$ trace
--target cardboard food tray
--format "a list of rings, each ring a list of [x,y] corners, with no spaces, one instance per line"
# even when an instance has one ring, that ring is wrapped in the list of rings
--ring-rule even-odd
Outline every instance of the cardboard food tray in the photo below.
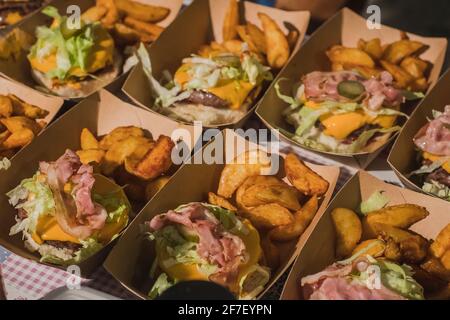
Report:
[[[21,235],[9,236],[9,229],[15,222],[16,210],[8,203],[8,199],[5,194],[19,184],[23,179],[31,177],[38,169],[39,161],[53,161],[63,155],[66,149],[80,150],[80,133],[83,128],[89,128],[94,134],[102,135],[119,126],[136,125],[149,131],[155,140],[161,134],[171,136],[175,129],[187,129],[183,132],[189,133],[192,139],[187,146],[193,146],[199,135],[193,132],[191,127],[184,128],[182,125],[161,116],[123,102],[105,90],[101,91],[89,97],[71,109],[54,123],[16,156],[10,168],[6,171],[0,171],[0,204],[1,210],[0,215],[2,222],[0,226],[0,244],[16,254],[39,262],[39,255],[31,253],[25,249]],[[87,259],[80,264],[82,275],[88,275],[101,264],[112,244],[112,243],[95,255]]]
[[[18,61],[12,59],[6,60],[0,58],[0,75],[23,84],[35,90],[41,91],[47,95],[56,96],[53,94],[43,90],[32,77],[30,64],[27,58],[28,52],[23,52]],[[34,37],[35,33],[37,27],[43,25],[49,25],[53,19],[41,13],[43,7],[36,12],[20,21],[15,27],[21,29]],[[157,25],[166,27],[174,21],[183,4],[183,0],[132,0],[152,5],[156,5],[170,8],[170,15]],[[95,0],[80,0],[75,3],[71,0],[54,0],[48,4],[56,7],[59,11],[61,15],[64,15],[68,6],[75,4],[79,6],[82,12],[95,5]],[[111,91],[117,89],[116,81],[123,82],[126,74],[121,73],[114,80],[104,84],[104,87]],[[74,99],[78,101],[88,96],[101,88],[96,88],[82,97]]]
[[[337,261],[335,254],[336,241],[335,240],[335,232],[330,213],[335,208],[341,207],[348,208],[353,210],[357,209],[362,201],[367,199],[374,192],[380,190],[390,199],[388,205],[394,205],[408,203],[426,207],[430,214],[427,218],[415,224],[409,229],[420,234],[428,239],[434,239],[437,235],[450,221],[449,208],[449,204],[445,201],[386,183],[378,179],[364,171],[360,171],[354,175],[336,195],[331,202],[301,251],[292,268],[286,281],[281,297],[284,300],[291,300],[302,299],[300,289],[300,281],[302,277],[320,272],[328,266]]]
[[[156,215],[190,202],[205,202],[207,198],[207,192],[217,192],[219,180],[224,164],[184,164],[168,183],[139,214],[130,225],[106,260],[104,266],[110,274],[114,276],[118,281],[134,294],[143,299],[148,298],[147,294],[153,283],[149,274],[154,258],[153,244],[146,238],[143,232],[143,224]],[[339,168],[330,166],[307,164],[330,183],[328,191],[324,196],[315,217],[302,236],[298,239],[279,246],[282,263],[278,269],[272,273],[272,277],[265,289],[259,296],[260,297],[274,284],[290,265],[300,251],[309,235],[319,220],[332,196],[339,174]],[[224,156],[227,157],[227,150],[234,147],[233,141],[244,141],[242,137],[236,135],[233,131],[226,129],[224,133]],[[280,160],[279,170],[277,176],[281,178],[285,176],[283,162],[283,157],[278,154],[272,154]],[[254,144],[247,144],[243,150],[266,149]],[[195,155],[200,155],[207,151],[208,144]]]
[[[425,97],[406,123],[397,138],[392,148],[388,157],[388,163],[405,186],[419,192],[424,192],[419,185],[414,182],[414,177],[410,178],[408,176],[409,173],[420,168],[421,164],[418,160],[419,151],[413,142],[413,138],[422,127],[428,123],[428,119],[433,119],[433,110],[439,111],[443,112],[446,105],[450,105],[450,70],[448,70],[439,80],[435,86],[431,90],[429,94]]]
[[[214,40],[221,42],[222,38],[222,26],[224,17],[228,7],[228,0],[196,0],[185,9],[152,46],[148,50],[152,65],[153,73],[156,79],[160,79],[164,70],[168,70],[172,75],[178,69],[183,59],[198,51],[201,46],[209,43]],[[261,27],[261,23],[257,17],[257,12],[264,12],[271,16],[284,30],[287,34],[287,24],[301,32],[295,50],[298,49],[305,35],[310,15],[308,11],[297,11],[289,12],[244,1],[241,1],[241,20],[245,15],[245,19]],[[148,108],[154,112],[152,108],[154,101],[148,79],[144,73],[140,62],[130,73],[122,89],[136,104],[144,108]],[[258,101],[255,101],[244,116],[238,122],[219,125],[203,126],[205,127],[234,128],[241,127],[253,111]]]
[[[292,127],[286,122],[282,113],[288,105],[277,97],[274,85],[278,79],[287,79],[280,82],[280,90],[285,94],[292,94],[293,86],[300,82],[301,76],[313,71],[331,71],[331,65],[325,53],[332,45],[341,44],[345,46],[356,47],[358,39],[369,40],[375,38],[380,38],[382,44],[389,43],[400,39],[401,31],[397,29],[381,25],[381,29],[368,29],[365,19],[349,9],[345,8],[325,23],[314,33],[291,59],[286,67],[282,70],[265,94],[256,109],[256,113],[267,126],[273,129],[280,128],[292,132]],[[433,67],[428,80],[432,86],[438,79],[444,61],[447,42],[446,38],[439,38],[423,37],[409,33],[406,34],[413,40],[417,40],[431,46],[428,50],[419,57],[433,63]],[[360,168],[365,168],[395,137],[394,133],[389,140],[375,151],[370,153],[362,153],[351,155],[347,155],[331,152],[323,152],[308,148],[298,143],[281,133],[284,139],[302,148],[307,149],[326,156],[338,161],[345,160],[345,158],[353,158]]]
[[[42,120],[49,124],[55,117],[58,112],[62,106],[64,102],[62,98],[51,96],[44,95],[23,85],[14,82],[4,78],[0,77],[0,95],[5,95],[12,94],[16,96],[22,100],[26,102],[39,107],[48,111],[50,113],[43,119],[38,119],[38,121]],[[17,153],[10,159],[13,160]]]

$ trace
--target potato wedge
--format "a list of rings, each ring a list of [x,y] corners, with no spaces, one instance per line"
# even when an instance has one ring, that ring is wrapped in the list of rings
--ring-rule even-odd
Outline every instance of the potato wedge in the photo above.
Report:
[[[450,224],[447,224],[440,232],[430,247],[430,251],[434,257],[440,258],[444,255],[446,251],[450,251]]]
[[[107,7],[101,6],[93,6],[86,10],[81,16],[82,20],[88,23],[93,23],[99,21],[104,18],[108,11]]]
[[[356,48],[349,48],[338,45],[335,45],[329,49],[326,53],[332,63],[338,63],[343,65],[347,64],[348,65],[354,65],[365,66],[371,68],[375,68],[375,63],[369,54],[366,53],[366,52]]]
[[[160,189],[161,189],[166,185],[170,178],[169,176],[162,176],[148,183],[145,189],[145,197],[148,202]]]
[[[241,200],[244,206],[249,207],[253,207],[258,206],[264,204],[273,203],[277,203],[282,206],[291,210],[300,210],[300,204],[298,200],[298,191],[294,188],[280,181],[280,185],[255,185],[248,188],[244,193]]]
[[[106,8],[106,14],[102,17],[100,21],[105,27],[110,28],[114,27],[115,23],[117,23],[119,19],[119,13],[118,9],[114,0],[96,0],[96,6]]]
[[[268,266],[273,270],[275,270],[279,267],[280,263],[280,253],[277,245],[274,244],[271,240],[270,236],[266,232],[261,238],[261,246],[263,250],[265,263]]]
[[[450,269],[446,269],[439,260],[433,257],[431,257],[421,264],[421,268],[433,275],[445,281],[450,281]]]
[[[377,239],[369,239],[371,240],[367,240],[363,241],[356,246],[353,250],[352,254],[351,255],[353,256],[359,253],[363,256],[365,255],[369,255],[375,258],[383,256],[384,252],[386,248],[386,245],[384,241]],[[369,248],[367,247],[372,246]]]
[[[313,195],[305,204],[302,208],[294,213],[294,221],[290,224],[276,227],[269,232],[270,239],[278,241],[289,241],[297,238],[303,234],[313,219],[318,209],[318,200],[317,196]]]
[[[80,140],[81,142],[81,149],[84,150],[95,149],[99,149],[99,143],[95,136],[90,132],[88,128],[83,128],[81,132]]]
[[[9,135],[7,139],[3,142],[1,147],[5,149],[10,149],[19,148],[24,146],[28,144],[34,139],[35,135],[31,129],[27,128],[23,128],[21,129],[16,131]]]
[[[105,151],[104,150],[96,149],[82,149],[84,150],[80,150],[76,151],[76,152],[80,159],[81,163],[86,164],[94,163],[101,164],[103,159],[105,155]]]
[[[400,88],[407,88],[408,86],[414,79],[409,73],[402,68],[385,60],[380,60],[380,63],[384,69],[390,73],[394,77],[395,81]]]
[[[295,48],[299,39],[300,35],[299,31],[294,29],[290,29],[287,35],[287,39],[291,53]]]
[[[402,61],[400,65],[403,69],[416,79],[423,78],[426,71],[428,67],[428,63],[425,61],[419,58],[413,57],[407,57],[402,60]]]
[[[393,64],[398,64],[405,58],[420,51],[426,50],[427,46],[420,42],[407,39],[403,39],[392,43],[388,45],[384,52],[383,56],[383,60],[387,61]]]
[[[41,119],[46,117],[49,113],[50,112],[41,108],[30,104],[22,100],[16,96],[11,94],[8,96],[12,103],[13,111],[13,115],[18,116],[23,116],[27,117],[31,119]]]
[[[155,37],[155,40],[164,30],[164,28],[155,24],[150,23],[141,21],[131,17],[125,17],[124,21],[125,25],[126,25],[134,29],[139,32],[147,33]]]
[[[0,132],[0,150],[2,149],[1,146],[1,145],[11,134],[11,132],[7,130],[6,130],[2,132]]]
[[[233,211],[237,211],[237,208],[233,205],[226,199],[212,192],[208,192],[208,202],[213,205],[216,205],[229,210]]]
[[[283,32],[274,20],[267,15],[259,11],[258,16],[262,23],[263,28],[266,41],[267,55],[267,60],[270,66],[275,69],[281,69],[285,65],[289,58],[290,54],[290,50],[288,41],[286,37]]]
[[[124,127],[118,127],[114,129],[108,134],[100,140],[99,147],[104,150],[107,150],[115,143],[125,139],[130,136],[140,137],[144,137],[144,132],[141,128],[133,126],[128,126]]]
[[[422,207],[412,204],[402,204],[400,205],[395,205],[386,207],[379,210],[368,213],[365,218],[369,225],[376,223],[380,223],[385,224],[396,227],[406,229],[408,228],[417,222],[426,218],[429,214],[426,208]]]
[[[357,45],[358,49],[359,49],[365,52],[370,55],[373,59],[378,60],[382,58],[383,54],[383,49],[381,45],[381,41],[380,38],[373,38],[372,40],[366,41],[362,39],[359,40]]]
[[[132,45],[137,43],[140,41],[146,43],[153,42],[156,38],[155,36],[147,33],[140,32],[124,24],[116,23],[112,31],[114,35],[115,39],[117,39],[118,44],[123,45]]]
[[[265,54],[267,50],[266,42],[264,33],[259,27],[254,24],[250,22],[247,22],[247,30],[248,34],[252,40],[258,51]]]
[[[12,115],[13,109],[13,105],[11,99],[7,96],[0,95],[0,117],[9,117]]]
[[[126,0],[115,0],[116,5],[119,11],[122,15],[129,16],[138,20],[146,22],[157,23],[165,19],[170,13],[170,9],[165,7],[155,6],[141,3],[136,1]]]
[[[224,47],[225,51],[236,54],[240,54],[242,50],[243,42],[239,40],[235,39],[233,40],[228,40],[222,43],[223,47]]]
[[[331,212],[331,216],[336,233],[336,255],[340,258],[344,258],[350,256],[353,251],[361,239],[362,231],[362,227],[361,222],[359,218],[355,212],[349,209],[345,208],[336,208]]]
[[[226,11],[223,23],[222,32],[222,36],[224,41],[232,40],[236,38],[237,36],[237,29],[236,29],[239,24],[239,6],[237,1],[235,0],[229,0],[229,3],[227,11]]]
[[[253,41],[248,32],[248,30],[246,26],[244,25],[237,25],[236,28],[238,34],[242,41],[248,44],[248,47],[251,52],[259,52],[259,51],[256,45]]]
[[[154,145],[143,157],[139,162],[135,163],[131,162],[128,165],[128,160],[131,158],[127,158],[125,162],[125,167],[128,172],[144,180],[149,180],[155,178],[159,176],[169,169],[172,164],[171,155],[172,150],[175,145],[171,138],[167,136],[161,135],[158,139]]]
[[[286,175],[288,179],[294,187],[302,193],[306,195],[322,195],[328,190],[329,184],[328,182],[315,172],[305,165],[303,161],[299,157],[292,153],[289,153],[285,159],[285,169]]]
[[[253,150],[244,153],[235,158],[231,163],[226,165],[222,171],[220,178],[217,194],[226,198],[230,198],[236,190],[248,177],[253,176],[260,175],[264,168],[270,168],[270,157],[265,152],[258,150]]]
[[[287,225],[293,222],[293,216],[289,210],[275,203],[272,203],[259,206],[251,209],[246,217],[249,219],[256,228],[266,229],[270,229],[279,226]]]
[[[12,117],[0,119],[0,121],[7,129],[9,132],[14,133],[18,131],[22,131],[24,129],[28,129],[32,131],[34,135],[37,135],[42,129],[40,125],[36,122],[31,119],[28,118],[23,116],[16,116]]]

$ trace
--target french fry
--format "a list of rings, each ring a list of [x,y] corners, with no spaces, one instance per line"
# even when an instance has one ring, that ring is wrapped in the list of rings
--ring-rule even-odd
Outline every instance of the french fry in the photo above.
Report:
[[[229,210],[233,211],[237,211],[237,208],[233,205],[226,199],[212,192],[208,192],[208,202],[211,204],[216,205]]]
[[[49,113],[48,111],[38,107],[30,104],[22,100],[14,95],[11,94],[8,96],[12,103],[13,111],[13,115],[18,116],[23,116],[27,117],[31,119],[38,119],[45,118]]]
[[[96,5],[86,10],[81,16],[82,20],[83,20],[88,23],[92,23],[95,22],[100,21],[104,18],[108,11],[108,9],[104,6]]]
[[[243,41],[248,44],[250,52],[257,52],[259,51],[253,40],[248,33],[248,30],[245,25],[239,25],[235,27],[239,36],[242,40]]]
[[[34,139],[35,135],[31,129],[27,128],[23,128],[14,132],[2,143],[2,147],[5,149],[10,149],[19,148],[24,146],[31,142]]]
[[[365,52],[359,49],[355,48],[349,48],[338,45],[335,45],[329,49],[326,53],[332,63],[338,63],[344,65],[354,65],[365,66],[371,68],[375,68],[375,63],[371,57]]]
[[[292,29],[288,31],[287,39],[289,46],[289,47],[292,52],[297,44],[300,34],[298,30]]]
[[[336,234],[336,255],[341,258],[348,257],[353,251],[361,239],[362,231],[362,227],[361,222],[359,218],[355,212],[349,209],[345,208],[335,208],[331,213],[332,222],[335,228]]]
[[[0,122],[12,133],[14,133],[23,129],[29,129],[34,133],[32,134],[37,135],[41,130],[42,129],[38,123],[37,123],[33,120],[23,116],[15,116],[13,117],[12,117],[0,119]]]
[[[136,30],[125,25],[120,23],[115,23],[113,30],[114,34],[119,44],[124,45],[131,45],[140,42],[148,43],[153,42],[156,38],[152,35],[145,33],[139,32]]]
[[[273,243],[272,242],[270,237],[268,234],[264,234],[266,235],[263,235],[261,240],[261,244],[264,254],[265,263],[273,270],[277,269],[280,263],[280,253],[278,247]]]
[[[381,41],[379,38],[375,38],[368,41],[366,41],[362,39],[359,40],[357,46],[360,50],[362,50],[368,54],[374,59],[378,60],[382,58],[383,54],[383,49],[381,45]]]
[[[133,126],[125,126],[123,127],[118,127],[113,130],[108,134],[101,139],[99,145],[100,148],[104,150],[108,150],[113,144],[126,138],[130,136],[140,137],[144,137],[144,133],[143,129]]]
[[[399,66],[388,61],[384,60],[380,60],[381,66],[385,69],[394,77],[395,81],[399,87],[403,88],[407,88],[408,86],[414,79],[409,73]]]
[[[400,204],[386,207],[379,210],[368,213],[365,218],[369,225],[379,223],[381,223],[404,229],[408,228],[415,223],[426,218],[429,214],[426,208],[422,207],[412,204]]]
[[[79,150],[76,152],[80,159],[81,163],[85,164],[89,164],[94,162],[98,164],[102,162],[105,155],[105,151],[98,149],[82,149],[84,150]]]
[[[274,185],[260,185],[256,184],[248,188],[244,193],[241,200],[245,207],[252,207],[270,203],[277,203],[286,208],[293,210],[300,210],[300,205],[298,199],[298,191],[294,188],[280,181],[280,184]]]
[[[95,136],[86,128],[83,128],[82,130],[80,139],[81,143],[81,149],[84,150],[95,149],[99,149],[99,143]]]
[[[128,0],[115,0],[115,3],[120,13],[126,16],[128,16],[141,21],[146,22],[156,23],[161,21],[165,19],[170,13],[170,9],[163,7],[150,5]]]
[[[369,255],[375,258],[383,256],[384,253],[386,248],[386,245],[384,241],[377,239],[372,239],[368,240],[365,240],[360,243],[353,249],[352,256],[357,254],[359,252],[363,255]],[[364,249],[368,247],[368,246],[372,246],[370,249],[363,251]]]
[[[237,27],[239,24],[239,11],[238,2],[235,0],[229,0],[229,4],[224,20],[222,29],[223,39],[225,41],[232,40],[236,38],[237,36]]]
[[[446,251],[450,251],[450,224],[446,224],[448,225],[443,229],[440,232],[430,247],[430,251],[433,255],[434,256],[438,258],[442,257],[445,253]]]
[[[267,53],[267,59],[271,67],[275,69],[281,69],[286,63],[289,58],[290,53],[289,44],[286,37],[281,30],[274,20],[267,15],[260,12],[258,16],[262,23],[265,37],[266,41]]]
[[[259,27],[252,23],[251,22],[247,22],[247,30],[248,34],[252,40],[258,51],[265,54],[267,51],[266,41],[265,38],[264,33]]]
[[[406,57],[428,48],[429,47],[420,42],[407,39],[403,39],[392,43],[388,45],[384,52],[383,56],[383,60],[393,64],[398,64]]]
[[[134,29],[139,32],[142,32],[147,33],[155,37],[155,40],[164,30],[164,28],[155,24],[150,23],[141,21],[131,17],[125,17],[124,21],[125,25],[126,25]]]
[[[407,57],[405,58],[404,58],[400,65],[403,69],[416,79],[423,78],[424,74],[428,67],[428,63],[425,61],[415,57]]]
[[[0,95],[0,117],[9,117],[12,115],[13,109],[13,105],[11,99],[7,96]]]
[[[106,8],[106,13],[101,20],[101,23],[107,27],[110,28],[114,27],[115,23],[118,22],[119,18],[119,12],[114,0],[96,0],[96,6],[98,7],[102,7]]]

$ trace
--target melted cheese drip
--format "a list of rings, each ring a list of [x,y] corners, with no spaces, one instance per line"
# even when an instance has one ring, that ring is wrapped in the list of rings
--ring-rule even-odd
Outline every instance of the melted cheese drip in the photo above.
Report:
[[[423,152],[423,158],[429,160],[433,162],[441,160],[445,156],[438,156],[427,152]],[[446,162],[442,165],[442,167],[446,172],[450,174],[450,160]]]

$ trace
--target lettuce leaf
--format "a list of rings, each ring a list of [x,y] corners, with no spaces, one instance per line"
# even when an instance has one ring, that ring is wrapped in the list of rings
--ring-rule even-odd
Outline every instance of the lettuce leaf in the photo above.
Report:
[[[432,194],[447,201],[450,201],[450,188],[445,185],[433,180],[429,181],[431,182],[425,182],[421,189],[425,191],[426,192]]]
[[[370,139],[377,133],[391,133],[402,130],[400,126],[393,126],[395,127],[387,128],[381,128],[383,129],[378,128],[365,131],[357,138],[354,142],[344,149],[346,154],[347,153],[356,153],[361,151],[367,144]]]
[[[166,290],[172,286],[177,282],[173,281],[170,281],[166,273],[161,273],[155,282],[148,295],[150,299],[154,299],[160,295]]]
[[[212,205],[207,203],[202,204],[209,209],[220,222],[224,229],[232,233],[238,232],[246,234],[248,231],[240,219],[237,217],[235,212],[226,209],[219,206]]]
[[[65,265],[79,264],[80,262],[85,260],[99,251],[103,248],[103,245],[93,238],[89,238],[81,242],[82,246],[74,255],[72,259],[65,260],[59,257],[57,257],[51,254],[46,254],[41,257],[40,261],[53,264],[62,265],[67,266]]]
[[[110,194],[103,194],[105,195],[94,194],[93,197],[94,201],[101,205],[105,208],[108,213],[108,216],[106,222],[108,223],[117,222],[123,215],[127,215],[130,210],[129,205],[125,202],[121,198],[116,196],[116,193],[112,193]]]
[[[265,66],[260,63],[256,58],[249,54],[245,54],[241,65],[247,79],[250,83],[254,85],[258,85],[265,80],[270,81],[274,78],[270,71],[270,67]]]
[[[11,164],[10,160],[8,158],[4,157],[1,159],[0,160],[0,170],[8,170],[10,168]]]
[[[399,265],[395,263],[391,262],[387,260],[377,260],[378,265],[380,266],[381,272],[381,282],[387,287],[396,292],[409,299],[416,300],[424,300],[423,288],[412,276],[412,268],[407,265]]]
[[[366,200],[362,202],[361,202],[359,211],[364,215],[368,214],[370,212],[375,211],[381,209],[386,206],[386,205],[390,200],[389,198],[382,193],[382,191],[377,190]]]
[[[416,92],[407,90],[403,90],[402,93],[406,100],[411,101],[420,99],[425,97],[425,95],[421,92]]]

